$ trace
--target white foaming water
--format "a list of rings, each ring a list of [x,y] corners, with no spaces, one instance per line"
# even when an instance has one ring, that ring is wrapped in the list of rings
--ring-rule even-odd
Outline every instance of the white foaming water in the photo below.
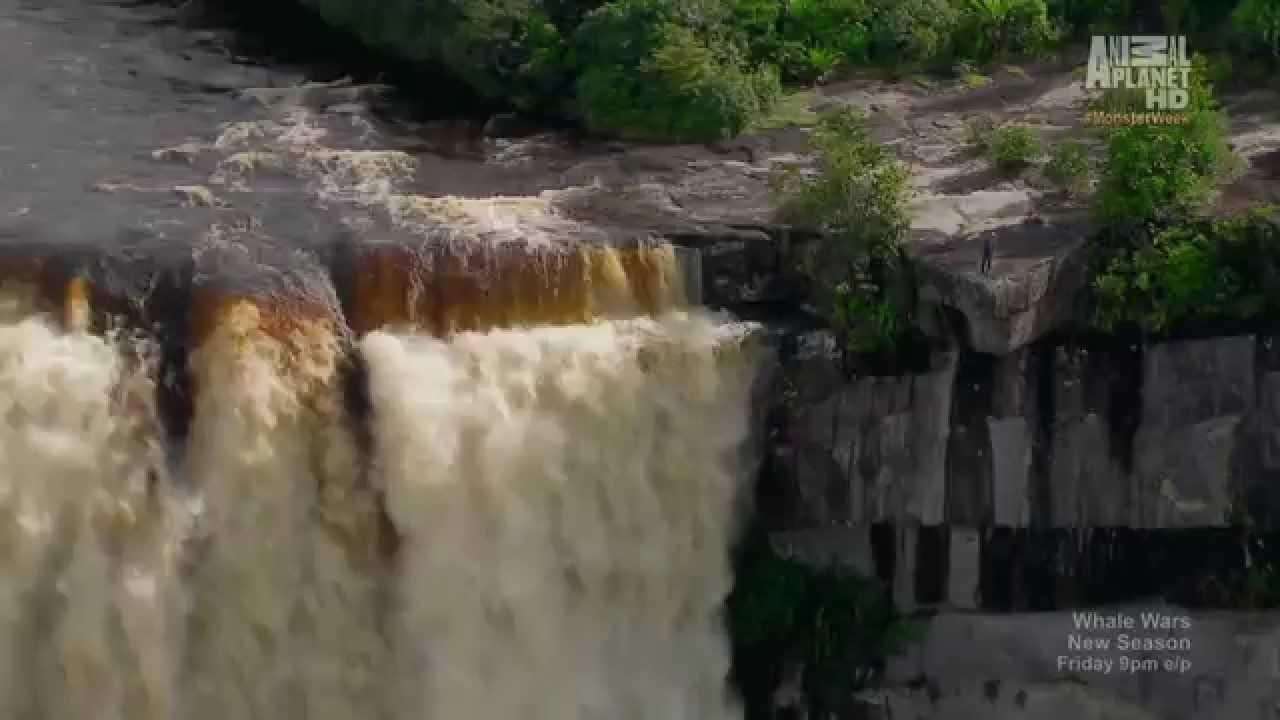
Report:
[[[190,583],[193,600],[182,696],[183,720],[235,720],[257,718],[324,720],[376,720],[383,716],[388,654],[378,628],[375,518],[372,494],[358,492],[355,448],[341,421],[336,342],[326,327],[302,327],[289,338],[275,339],[261,333],[258,309],[245,303],[225,313],[191,359],[197,394],[186,472],[200,494],[202,509]]]
[[[0,700],[0,717],[30,720],[165,720],[169,715],[176,642],[164,607],[176,589],[173,519],[165,498],[155,492],[162,467],[146,363],[127,361],[114,342],[78,333],[64,334],[37,317],[22,319],[33,307],[21,294],[7,294],[0,306],[0,486]]]
[[[725,687],[729,650],[718,613],[731,582],[728,551],[740,481],[739,453],[746,434],[752,359],[704,317],[683,315],[573,327],[458,335],[450,341],[375,333],[363,340],[374,406],[374,478],[401,543],[392,563],[383,549],[377,495],[365,482],[340,402],[337,344],[327,327],[302,325],[286,339],[269,337],[251,304],[224,311],[191,359],[197,402],[179,480],[167,480],[147,363],[131,359],[130,344],[62,331],[28,315],[30,303],[0,301],[0,659],[0,717],[27,720],[551,720],[729,720],[739,714]]]
[[[399,717],[429,720],[722,720],[740,715],[726,689],[728,646],[719,611],[732,582],[728,551],[740,483],[739,452],[746,437],[751,363],[745,351],[727,350],[710,319],[678,314],[665,317],[585,326],[458,335],[451,341],[373,333],[362,344],[370,370],[379,475],[392,521],[403,539],[398,561]]]

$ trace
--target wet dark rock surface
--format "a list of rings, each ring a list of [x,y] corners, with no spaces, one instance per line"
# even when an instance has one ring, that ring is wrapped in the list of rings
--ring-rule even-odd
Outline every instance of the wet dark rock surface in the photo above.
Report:
[[[1167,595],[1178,602],[1233,605],[1248,563],[1261,557],[1248,544],[1272,545],[1279,530],[1272,489],[1276,479],[1277,380],[1270,335],[1250,335],[1151,343],[1047,339],[1000,358],[967,350],[936,355],[927,373],[848,379],[836,365],[833,339],[823,330],[796,330],[792,353],[780,367],[771,415],[775,440],[765,464],[772,501],[761,509],[778,532],[798,538],[814,553],[833,553],[870,571],[899,578],[924,563],[933,567],[908,581],[905,600],[1007,610],[1052,609]],[[960,600],[917,597],[916,587],[950,586],[958,575],[979,594]],[[875,559],[875,527],[889,528],[902,542],[896,560]],[[972,561],[948,568],[946,559],[957,560],[956,533],[973,533]],[[940,531],[953,542],[946,551],[927,545],[926,535]]]
[[[0,6],[0,61],[6,69],[0,99],[0,241],[13,257],[49,257],[62,275],[87,274],[97,294],[140,306],[155,277],[199,266],[203,281],[224,283],[233,292],[273,292],[270,279],[325,269],[334,243],[460,242],[478,246],[533,241],[562,246],[673,241],[706,250],[712,287],[732,297],[735,285],[722,275],[771,273],[778,259],[765,230],[733,226],[730,219],[692,213],[684,207],[729,191],[688,170],[688,164],[720,157],[708,148],[618,149],[558,132],[539,132],[525,120],[430,120],[405,108],[387,112],[391,87],[316,76],[315,69],[256,63],[237,54],[234,35],[180,23],[189,11],[156,5],[5,0]],[[410,226],[395,214],[407,204],[420,204]],[[200,254],[241,260],[197,261]],[[319,275],[303,284],[333,285]],[[448,206],[419,202],[441,197]]]

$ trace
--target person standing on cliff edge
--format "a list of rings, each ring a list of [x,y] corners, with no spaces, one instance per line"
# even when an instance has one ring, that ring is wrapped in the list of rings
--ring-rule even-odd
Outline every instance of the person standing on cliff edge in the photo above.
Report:
[[[985,276],[989,275],[991,269],[993,257],[993,248],[991,235],[987,234],[984,238],[983,245],[980,270],[981,274]]]

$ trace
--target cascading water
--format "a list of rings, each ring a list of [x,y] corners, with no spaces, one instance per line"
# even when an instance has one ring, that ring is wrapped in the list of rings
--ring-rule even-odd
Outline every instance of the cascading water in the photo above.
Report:
[[[11,718],[100,718],[107,720],[166,719],[177,650],[173,629],[179,530],[171,524],[178,516],[160,493],[163,464],[151,404],[152,390],[144,354],[130,353],[125,345],[79,332],[64,333],[30,312],[36,307],[29,288],[5,288],[0,312],[0,415],[0,575],[0,716]]]
[[[33,4],[0,0],[0,55],[20,70],[0,84],[0,118],[26,135],[0,150],[9,168],[0,217],[0,720],[727,720],[739,714],[727,690],[728,650],[719,611],[731,582],[728,554],[740,494],[753,362],[748,342],[708,316],[689,312],[674,249],[588,219],[591,188],[531,189],[438,196],[420,181],[454,167],[404,150],[406,137],[350,101],[362,96],[350,84],[267,84],[234,97],[179,89],[217,84],[229,61],[206,48],[186,47],[155,23],[120,24],[145,9],[58,0]],[[89,329],[116,314],[151,341]]]
[[[199,491],[200,513],[189,587],[192,602],[180,716],[191,720],[268,717],[317,719],[379,718],[387,653],[378,627],[376,546],[368,529],[377,526],[372,498],[355,487],[358,466],[353,441],[343,421],[338,373],[339,349],[330,327],[302,322],[281,338],[264,333],[259,308],[246,302],[217,308],[216,322],[190,360],[198,393],[184,473]],[[358,535],[342,533],[355,522]]]
[[[731,582],[727,551],[738,479],[734,458],[746,430],[746,366],[739,355],[721,356],[714,327],[703,318],[675,315],[656,320],[618,321],[601,325],[464,335],[449,341],[374,333],[361,345],[370,367],[379,478],[386,492],[388,512],[405,541],[398,562],[398,634],[401,639],[402,717],[447,718],[523,717],[550,720],[708,720],[733,716],[724,691],[728,653],[717,612]]]
[[[247,300],[205,298],[188,363],[195,400],[184,452],[166,454],[156,417],[150,357],[123,339],[105,339],[37,318],[31,299],[10,292],[0,322],[0,570],[0,716],[38,720],[306,719],[473,720],[515,716],[561,720],[710,720],[737,716],[727,689],[728,649],[719,613],[731,581],[728,553],[740,488],[753,362],[737,336],[702,314],[666,310],[649,317],[435,335],[410,329],[413,312],[392,313],[401,330],[368,332],[355,346],[366,368],[370,417],[348,418],[343,396],[343,344],[333,322],[293,318],[282,326],[269,308]],[[366,422],[373,441],[362,451],[353,427]],[[621,292],[597,285],[576,302]]]

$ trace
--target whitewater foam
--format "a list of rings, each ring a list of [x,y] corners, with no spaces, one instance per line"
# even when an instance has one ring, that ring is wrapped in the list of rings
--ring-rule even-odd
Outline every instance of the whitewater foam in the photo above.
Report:
[[[736,716],[725,686],[729,654],[719,612],[732,580],[727,553],[741,478],[737,462],[747,426],[750,363],[742,353],[727,353],[710,319],[674,313],[659,320],[629,320],[585,326],[458,335],[452,341],[374,333],[361,344],[369,365],[379,472],[392,521],[404,540],[398,568],[399,636],[411,640],[399,656],[403,718],[481,718],[710,720]]]
[[[35,720],[243,720],[273,718],[320,720],[480,720],[512,716],[551,720],[727,720],[740,714],[727,689],[728,647],[719,612],[732,582],[728,555],[742,483],[741,450],[746,436],[752,355],[707,317],[689,313],[561,327],[460,333],[444,339],[409,333],[371,332],[361,343],[372,401],[371,457],[363,458],[343,403],[343,348],[330,321],[278,323],[252,302],[223,302],[200,327],[189,363],[196,400],[187,445],[171,472],[154,406],[154,369],[145,343],[64,330],[31,312],[35,301],[15,296],[0,304],[0,573],[0,716]]]
[[[11,312],[27,312],[33,303],[19,292],[7,294],[0,311],[0,429],[0,576],[0,716],[31,719],[99,718],[103,720],[161,720],[168,717],[176,644],[168,610],[177,587],[174,513],[158,490],[164,456],[158,444],[149,369],[145,353],[122,353],[117,342],[77,332],[65,333],[40,316],[15,317]]]

